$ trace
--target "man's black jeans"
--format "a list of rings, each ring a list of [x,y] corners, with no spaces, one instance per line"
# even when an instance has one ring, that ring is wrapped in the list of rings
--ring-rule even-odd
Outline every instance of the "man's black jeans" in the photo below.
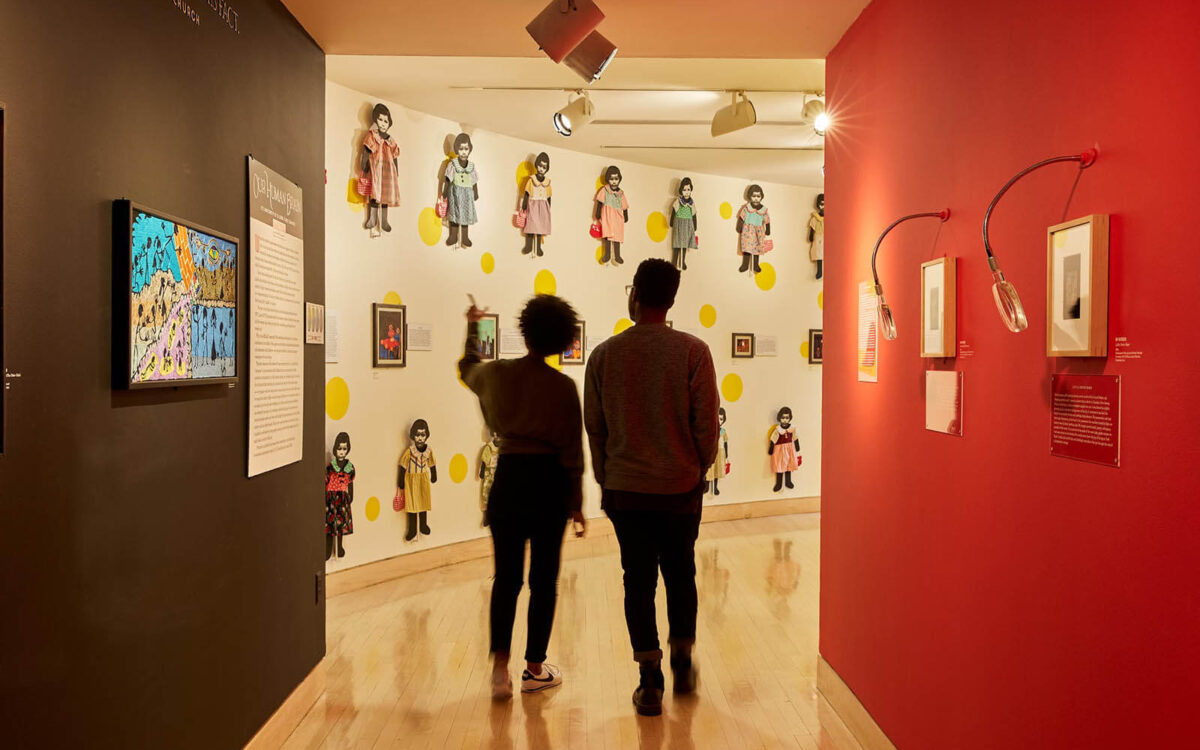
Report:
[[[670,644],[690,646],[695,641],[697,614],[696,570],[694,552],[701,516],[701,512],[676,512],[609,508],[607,513],[613,524],[619,544],[624,575],[624,610],[636,661],[662,660],[656,620],[655,595],[660,567],[666,591]]]

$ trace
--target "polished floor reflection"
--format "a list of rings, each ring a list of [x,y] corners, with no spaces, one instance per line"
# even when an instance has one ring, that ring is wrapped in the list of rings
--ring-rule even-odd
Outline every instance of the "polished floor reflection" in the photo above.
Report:
[[[666,696],[662,717],[637,717],[629,699],[637,677],[623,617],[621,576],[615,538],[610,535],[568,542],[560,582],[560,597],[549,661],[563,667],[563,687],[497,704],[489,700],[487,618],[491,560],[475,561],[412,576],[329,600],[326,690],[287,742],[285,748],[405,748],[539,750],[550,748],[694,750],[760,748],[859,750],[844,726],[816,690],[819,513],[705,524],[697,548],[700,605],[697,657],[701,672],[700,691],[689,697]],[[522,592],[513,654],[524,651],[526,591]],[[659,586],[660,632],[666,633],[664,596]]]

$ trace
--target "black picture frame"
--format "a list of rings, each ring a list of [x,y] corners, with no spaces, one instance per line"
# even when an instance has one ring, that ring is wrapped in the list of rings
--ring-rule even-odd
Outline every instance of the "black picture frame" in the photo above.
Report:
[[[115,387],[132,390],[153,388],[236,384],[242,373],[240,330],[244,304],[241,283],[241,241],[237,237],[126,199],[113,201],[114,292],[113,297],[114,346],[113,377]],[[205,364],[204,368],[215,366],[221,371],[232,369],[232,375],[146,378],[145,373],[156,368],[160,375],[178,372],[178,358],[170,355],[176,338],[184,334],[176,328],[166,330],[166,351],[152,351],[162,345],[158,341],[144,350],[136,339],[147,341],[141,321],[152,315],[138,299],[147,290],[153,295],[153,279],[165,269],[152,270],[149,262],[137,271],[146,272],[146,285],[135,293],[132,288],[135,278],[134,263],[141,251],[134,248],[134,235],[138,220],[143,217],[190,230],[198,236],[190,235],[186,271],[177,247],[157,247],[165,261],[169,253],[175,253],[175,264],[166,263],[171,271],[179,270],[181,280],[170,283],[187,283],[192,292],[203,292],[205,281],[218,288],[219,299],[205,299],[218,304],[193,306],[188,308],[186,372],[195,373],[197,340],[195,306],[207,309],[211,317],[205,324],[206,331],[216,325],[220,334],[212,337],[211,360],[218,360],[216,345],[220,336],[221,350],[232,354],[219,357],[220,362]],[[195,267],[193,254],[198,247],[193,242],[203,243],[208,249],[200,269]],[[176,311],[164,309],[162,327],[177,325]],[[134,311],[135,303],[142,312],[135,330]],[[209,260],[218,266],[214,269],[206,268]],[[232,280],[232,299],[227,291]]]
[[[560,360],[562,365],[583,365],[586,357],[586,323],[581,320],[576,322],[575,327],[575,340],[579,344],[577,352],[575,349],[574,342],[570,348],[562,353]]]
[[[823,329],[809,329],[808,334],[808,363],[819,365],[823,363]]]
[[[4,330],[4,214],[5,199],[4,193],[5,139],[5,103],[0,100],[0,457],[5,452],[7,376],[7,371],[4,366],[4,347],[5,343]]]
[[[372,368],[385,368],[406,367],[408,335],[406,306],[386,303],[372,303]],[[387,329],[389,325],[393,329],[390,334]],[[399,339],[395,340],[398,333]]]
[[[755,334],[751,333],[731,333],[731,356],[734,358],[753,358],[755,355]]]

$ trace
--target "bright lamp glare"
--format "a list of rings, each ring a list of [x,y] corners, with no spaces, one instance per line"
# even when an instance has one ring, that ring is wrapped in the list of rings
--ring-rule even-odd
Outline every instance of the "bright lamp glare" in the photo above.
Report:
[[[824,136],[831,123],[830,117],[827,113],[823,112],[815,118],[813,125],[815,133],[820,136]]]

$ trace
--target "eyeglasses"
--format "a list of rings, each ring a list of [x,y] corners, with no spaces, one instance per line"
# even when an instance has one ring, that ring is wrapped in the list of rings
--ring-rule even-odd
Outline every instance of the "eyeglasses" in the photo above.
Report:
[[[633,290],[634,289],[634,285],[630,284],[625,286],[625,291],[627,296],[629,296]]]

